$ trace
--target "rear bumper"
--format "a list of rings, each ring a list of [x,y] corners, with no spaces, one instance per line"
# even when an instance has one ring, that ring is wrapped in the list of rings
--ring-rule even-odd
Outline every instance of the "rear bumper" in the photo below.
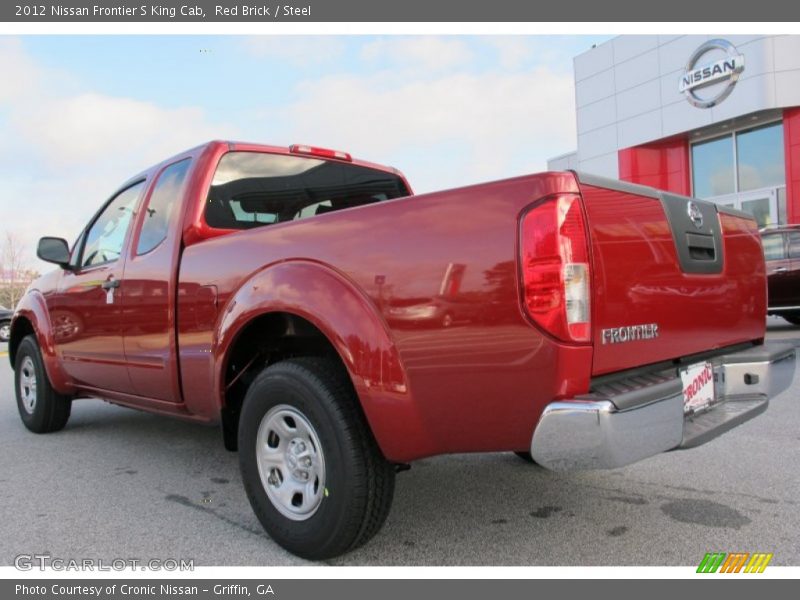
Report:
[[[767,409],[769,399],[790,387],[795,369],[795,350],[793,346],[782,344],[767,344],[712,359],[717,402],[706,413],[683,415],[683,387],[677,371],[637,377],[603,386],[588,396],[550,403],[545,409],[535,429],[531,444],[531,453],[536,462],[547,468],[561,471],[568,470],[617,468],[668,450],[695,447],[756,416]]]

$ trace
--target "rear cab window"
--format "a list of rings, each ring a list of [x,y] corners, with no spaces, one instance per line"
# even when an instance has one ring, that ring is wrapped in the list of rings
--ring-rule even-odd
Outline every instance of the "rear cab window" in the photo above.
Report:
[[[217,167],[206,201],[204,216],[208,226],[221,229],[246,229],[297,220],[335,211],[407,196],[409,192],[401,178],[392,173],[350,163],[309,157],[244,151],[234,151],[223,155]]]

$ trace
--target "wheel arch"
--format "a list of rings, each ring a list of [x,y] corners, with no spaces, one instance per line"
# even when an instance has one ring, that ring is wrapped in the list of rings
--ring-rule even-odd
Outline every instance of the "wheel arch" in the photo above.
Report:
[[[362,410],[382,452],[389,460],[406,461],[413,455],[422,456],[428,452],[429,441],[408,383],[406,371],[388,328],[372,301],[349,278],[325,265],[309,261],[289,261],[270,266],[252,276],[226,302],[214,339],[215,388],[218,392],[226,444],[230,448],[233,421],[238,418],[236,402],[242,402],[243,389],[233,390],[232,379],[241,373],[242,356],[251,359],[258,352],[274,353],[263,360],[255,359],[262,368],[284,357],[321,353],[335,357],[347,371]]]
[[[13,370],[15,364],[16,354],[20,344],[25,337],[34,334],[41,352],[45,370],[52,386],[58,393],[67,395],[75,392],[68,377],[62,368],[57,356],[52,328],[44,298],[40,293],[34,291],[27,294],[20,300],[11,322],[10,338],[8,344],[10,362]]]

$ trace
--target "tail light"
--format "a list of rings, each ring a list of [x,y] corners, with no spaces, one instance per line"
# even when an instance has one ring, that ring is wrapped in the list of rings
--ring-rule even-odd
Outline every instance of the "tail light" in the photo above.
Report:
[[[312,146],[297,144],[289,146],[289,152],[296,154],[301,154],[330,159],[335,159],[352,162],[352,158],[350,154],[342,151],[316,147]]]
[[[528,211],[522,218],[520,249],[524,307],[531,319],[545,331],[561,340],[569,342],[587,342],[591,341],[589,250],[586,227],[579,195],[568,194],[548,198]]]

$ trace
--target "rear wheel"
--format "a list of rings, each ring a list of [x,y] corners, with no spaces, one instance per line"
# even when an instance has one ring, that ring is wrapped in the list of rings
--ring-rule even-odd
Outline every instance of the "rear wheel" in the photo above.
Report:
[[[10,321],[2,321],[0,324],[0,342],[8,342],[10,338]]]
[[[58,394],[51,385],[46,373],[38,344],[34,336],[30,335],[23,339],[17,350],[15,360],[15,390],[19,414],[24,425],[30,430],[36,433],[46,433],[60,430],[67,424],[71,410],[71,398]]]
[[[389,514],[394,488],[394,468],[382,455],[365,421],[347,373],[334,361],[322,358],[294,358],[276,363],[259,374],[249,388],[244,401],[239,423],[239,456],[243,482],[253,510],[267,532],[277,543],[298,556],[315,560],[331,558],[357,548],[376,534]]]
[[[794,325],[800,325],[800,313],[790,313],[781,315],[786,321]]]

